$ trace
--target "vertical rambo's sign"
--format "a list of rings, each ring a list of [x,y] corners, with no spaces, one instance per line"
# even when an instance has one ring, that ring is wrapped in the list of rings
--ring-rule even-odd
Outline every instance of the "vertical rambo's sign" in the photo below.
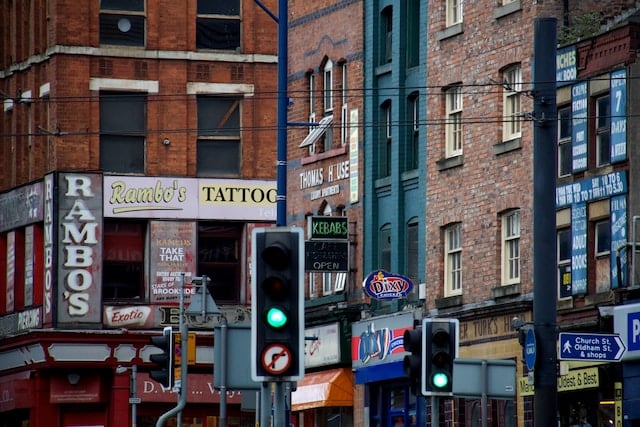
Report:
[[[100,175],[68,173],[58,175],[58,205],[56,222],[58,233],[58,244],[57,259],[58,263],[57,314],[59,323],[101,323],[101,295],[102,259],[100,239],[102,235],[102,184]]]

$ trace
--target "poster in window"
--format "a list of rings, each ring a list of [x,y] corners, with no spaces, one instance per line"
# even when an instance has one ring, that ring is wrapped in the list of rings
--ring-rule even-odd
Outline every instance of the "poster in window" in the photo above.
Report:
[[[571,207],[572,260],[571,264],[572,276],[572,292],[574,296],[587,293],[587,210],[586,203],[577,203]]]
[[[182,281],[182,272],[185,277],[185,283],[191,284],[191,277],[195,274],[197,257],[196,246],[196,224],[192,222],[152,221],[150,225],[150,251],[151,303],[179,303]],[[190,286],[184,290],[187,301],[191,290]]]
[[[574,173],[587,169],[587,119],[588,97],[588,91],[587,82],[581,82],[572,86],[572,134],[573,156],[572,168]]]
[[[628,281],[627,268],[627,250],[621,250],[618,253],[618,248],[624,248],[627,238],[626,228],[627,228],[627,195],[620,195],[610,198],[610,215],[611,237],[610,263],[611,269],[611,288],[614,289],[626,286]],[[620,259],[618,264],[618,254]]]

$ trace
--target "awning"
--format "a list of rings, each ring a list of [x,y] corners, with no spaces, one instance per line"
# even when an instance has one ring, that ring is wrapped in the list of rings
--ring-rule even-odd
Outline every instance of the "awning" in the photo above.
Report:
[[[309,146],[313,144],[324,134],[326,130],[331,124],[333,119],[333,115],[329,115],[322,118],[316,127],[312,129],[299,146],[301,148]]]
[[[292,392],[292,411],[298,411],[321,407],[352,406],[354,402],[353,393],[354,388],[353,375],[350,368],[342,368],[306,374],[302,381],[298,382],[296,391]]]

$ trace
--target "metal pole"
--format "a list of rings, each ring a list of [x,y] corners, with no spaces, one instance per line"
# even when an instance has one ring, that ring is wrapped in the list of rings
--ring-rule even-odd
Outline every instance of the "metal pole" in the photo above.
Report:
[[[274,401],[273,427],[286,427],[285,397],[284,382],[275,382]]]
[[[132,402],[131,407],[132,427],[137,427],[137,365],[131,365],[131,381],[130,385]]]
[[[271,393],[270,383],[263,382],[261,386],[260,395],[260,427],[267,427],[271,426],[271,410],[272,406]]]
[[[439,400],[438,396],[432,395],[431,398],[431,426],[433,427],[437,427],[440,425],[439,416]]]
[[[227,360],[228,356],[227,351],[227,334],[228,332],[226,315],[225,317],[224,313],[221,317],[221,324],[220,330],[221,334],[220,341],[222,357],[221,356],[220,383],[220,418],[219,427],[227,427],[227,369],[228,365]]]
[[[278,0],[278,57],[277,80],[277,164],[277,197],[276,195],[277,210],[276,225],[281,226],[285,226],[287,222],[286,214],[287,160],[287,121],[288,117],[287,113],[288,107],[287,82],[288,64],[288,0]]]
[[[487,390],[488,386],[487,381],[488,383],[487,368],[487,361],[483,359],[481,363],[481,382],[482,386],[481,405],[482,406],[481,411],[482,423],[482,427],[487,427],[487,421],[488,413],[487,409],[488,399]]]
[[[556,98],[556,67],[557,23],[555,18],[537,18],[534,22],[534,52],[533,85],[534,97],[533,182],[533,316],[537,347],[534,374],[535,391],[534,404],[534,427],[548,427],[557,425],[557,356],[556,352],[557,324],[556,299],[557,301],[556,270],[552,267],[556,265],[556,216],[555,201],[556,171],[552,166],[556,160],[557,117]]]

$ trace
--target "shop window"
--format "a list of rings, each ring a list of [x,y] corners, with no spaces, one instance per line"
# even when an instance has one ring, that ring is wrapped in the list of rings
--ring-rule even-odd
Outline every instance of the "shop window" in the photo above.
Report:
[[[211,279],[209,290],[216,303],[240,304],[241,254],[240,255],[243,223],[201,222],[198,226],[198,276],[206,275]]]
[[[146,221],[133,221],[119,222],[105,219],[104,226],[103,269],[103,299],[108,300],[133,299],[140,300],[144,299],[144,250],[146,231]]]

